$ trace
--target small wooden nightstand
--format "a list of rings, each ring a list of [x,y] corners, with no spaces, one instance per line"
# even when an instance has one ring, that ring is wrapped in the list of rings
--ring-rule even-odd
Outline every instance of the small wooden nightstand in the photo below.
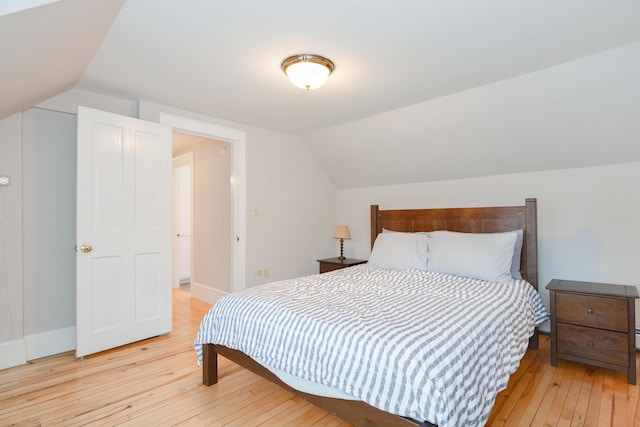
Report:
[[[554,279],[546,287],[550,293],[551,325],[551,364],[557,367],[559,358],[593,365],[628,373],[628,383],[636,384],[635,333],[635,299],[639,297],[636,286],[630,286]]]
[[[366,263],[366,260],[353,259],[345,258],[341,260],[337,257],[335,258],[323,259],[317,260],[319,263],[319,272],[323,273],[344,268]]]

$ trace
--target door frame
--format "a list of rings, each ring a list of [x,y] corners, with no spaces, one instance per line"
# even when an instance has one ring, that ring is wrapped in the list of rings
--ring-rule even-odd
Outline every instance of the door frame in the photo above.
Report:
[[[173,131],[205,137],[230,143],[232,147],[230,165],[231,205],[232,231],[236,237],[235,241],[230,238],[230,265],[232,290],[244,289],[246,285],[246,148],[246,132],[236,129],[166,113],[159,112],[159,123],[171,126]],[[206,301],[212,304],[216,301]]]

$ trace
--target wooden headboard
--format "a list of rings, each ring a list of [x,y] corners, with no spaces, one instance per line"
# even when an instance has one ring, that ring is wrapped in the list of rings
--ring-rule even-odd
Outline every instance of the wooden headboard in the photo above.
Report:
[[[527,198],[524,206],[488,207],[391,210],[380,210],[378,205],[371,205],[371,242],[372,248],[378,234],[384,229],[403,232],[410,232],[444,230],[463,232],[483,233],[513,231],[523,229],[523,247],[521,257],[521,275],[538,290],[537,245],[537,210],[535,198]]]

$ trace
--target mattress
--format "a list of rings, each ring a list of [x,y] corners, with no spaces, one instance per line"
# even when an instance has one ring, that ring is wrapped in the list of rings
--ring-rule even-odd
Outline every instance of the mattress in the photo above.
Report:
[[[506,387],[510,375],[517,369],[536,325],[549,319],[538,292],[524,280],[497,283],[420,270],[394,271],[364,265],[263,285],[230,294],[222,298],[212,307],[203,320],[194,344],[200,364],[202,360],[202,344],[215,343],[241,351],[282,377],[285,382],[300,390],[295,381],[320,385],[328,394],[335,390],[345,396],[362,401],[382,410],[421,421],[425,420],[443,427],[485,425],[497,393]]]

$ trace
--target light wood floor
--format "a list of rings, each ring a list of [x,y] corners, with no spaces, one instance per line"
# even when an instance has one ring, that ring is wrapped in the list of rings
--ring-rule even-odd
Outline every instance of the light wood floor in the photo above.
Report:
[[[174,290],[174,329],[171,334],[122,347],[77,361],[71,352],[37,360],[25,365],[0,371],[0,425],[37,426],[133,425],[154,426],[172,425],[241,426],[348,426],[344,422],[224,359],[220,359],[220,383],[209,388],[201,385],[201,371],[196,366],[195,354],[191,345],[200,320],[210,306],[190,297],[186,291]],[[624,374],[564,361],[556,368],[549,364],[549,339],[542,335],[540,349],[528,352],[519,369],[511,378],[508,388],[498,395],[488,426],[640,426],[637,386],[628,385]]]

